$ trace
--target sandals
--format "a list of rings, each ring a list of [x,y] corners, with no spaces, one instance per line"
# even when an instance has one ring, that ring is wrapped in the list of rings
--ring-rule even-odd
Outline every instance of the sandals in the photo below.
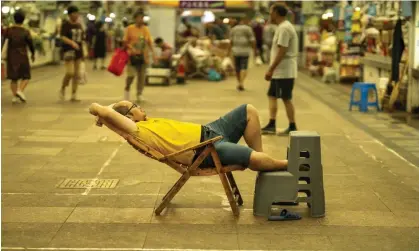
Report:
[[[268,217],[268,220],[271,221],[283,221],[296,220],[300,220],[302,217],[297,213],[290,212],[286,209],[283,209],[280,214],[281,215],[272,215]]]

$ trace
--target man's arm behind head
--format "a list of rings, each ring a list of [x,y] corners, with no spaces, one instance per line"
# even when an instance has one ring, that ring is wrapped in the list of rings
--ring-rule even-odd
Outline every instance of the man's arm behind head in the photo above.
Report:
[[[99,123],[102,123],[109,127],[112,130],[116,129],[126,133],[131,133],[136,131],[137,129],[137,125],[130,119],[124,116],[117,112],[113,109],[112,108],[114,104],[113,104],[109,106],[103,106],[99,104],[95,103],[92,103],[89,109],[89,112],[93,115],[98,117]]]

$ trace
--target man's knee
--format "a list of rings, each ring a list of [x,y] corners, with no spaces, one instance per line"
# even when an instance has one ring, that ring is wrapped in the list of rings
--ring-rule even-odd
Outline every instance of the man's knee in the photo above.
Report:
[[[258,111],[252,104],[247,104],[246,108],[247,112],[247,117],[248,119],[253,117],[257,117],[259,116]]]

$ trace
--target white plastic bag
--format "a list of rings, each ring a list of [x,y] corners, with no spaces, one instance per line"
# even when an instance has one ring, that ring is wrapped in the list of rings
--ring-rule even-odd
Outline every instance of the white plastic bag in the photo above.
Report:
[[[81,61],[79,67],[79,75],[78,73],[79,80],[79,84],[83,85],[87,83],[87,76],[85,62],[83,61]]]
[[[230,58],[226,57],[227,58],[224,58],[221,65],[222,65],[222,69],[225,71],[227,71],[233,68],[234,68],[232,60]]]
[[[256,65],[259,66],[263,64],[263,62],[260,56],[257,56],[255,62]]]

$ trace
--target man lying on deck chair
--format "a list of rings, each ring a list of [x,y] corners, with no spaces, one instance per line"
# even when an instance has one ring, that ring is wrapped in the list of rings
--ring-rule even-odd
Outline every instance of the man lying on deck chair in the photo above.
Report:
[[[263,152],[260,125],[258,113],[255,107],[249,104],[245,104],[238,107],[216,120],[206,125],[178,121],[161,118],[149,118],[143,109],[130,101],[121,101],[110,106],[102,106],[96,103],[91,104],[89,110],[91,114],[98,117],[97,124],[100,127],[104,121],[114,129],[127,133],[134,133],[144,143],[165,155],[179,151],[196,145],[202,142],[218,136],[223,136],[223,138],[214,144],[222,165],[240,165],[255,171],[285,171],[287,167],[288,161],[275,159]],[[182,164],[189,165],[199,156],[203,149],[200,149],[195,152],[191,151],[177,156],[176,161]],[[201,167],[214,167],[214,163],[210,155],[202,162]],[[248,147],[237,144],[243,135]]]

